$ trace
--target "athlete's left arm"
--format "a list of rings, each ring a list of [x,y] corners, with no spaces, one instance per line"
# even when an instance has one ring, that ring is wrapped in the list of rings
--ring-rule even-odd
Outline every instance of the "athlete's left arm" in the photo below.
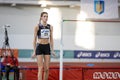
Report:
[[[53,35],[53,26],[50,26],[50,43],[51,51],[54,52],[54,48]]]

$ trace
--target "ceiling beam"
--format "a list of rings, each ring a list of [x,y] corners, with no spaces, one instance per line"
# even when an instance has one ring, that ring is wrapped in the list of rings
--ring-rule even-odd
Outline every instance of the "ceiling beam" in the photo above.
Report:
[[[0,0],[0,4],[14,4],[12,3],[17,4],[31,5],[39,5],[43,4],[57,6],[58,5],[59,6],[72,5],[80,6],[80,1],[25,1],[21,0],[23,1],[19,0],[20,1],[12,0]]]
[[[65,1],[60,0],[62,1],[58,0],[57,2],[57,0],[51,1],[45,1],[41,0],[43,1],[39,0],[34,1],[36,0],[0,0],[0,4],[15,4],[28,5],[40,5],[44,4],[52,6],[72,6],[70,5],[75,6],[80,6],[80,1],[77,1],[75,0],[76,1],[72,0],[74,1],[70,1],[64,0]],[[120,3],[117,5],[120,6]]]

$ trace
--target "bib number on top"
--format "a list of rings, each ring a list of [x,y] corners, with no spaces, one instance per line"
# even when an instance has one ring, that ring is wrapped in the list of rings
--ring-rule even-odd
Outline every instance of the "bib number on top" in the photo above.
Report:
[[[41,38],[49,38],[50,34],[50,30],[48,29],[41,29]]]

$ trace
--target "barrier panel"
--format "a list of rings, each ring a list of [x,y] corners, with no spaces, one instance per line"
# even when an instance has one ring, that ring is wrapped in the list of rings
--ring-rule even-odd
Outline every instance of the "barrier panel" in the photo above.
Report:
[[[37,76],[38,70],[37,66],[26,66],[28,67],[23,67],[20,69],[24,72],[21,73],[24,73],[23,78],[26,80],[37,80]],[[59,80],[59,71],[58,67],[51,67],[49,71],[49,80]]]
[[[66,66],[68,67],[64,67],[63,72],[63,80],[82,80],[82,74],[81,74],[82,72],[82,68],[78,67],[74,67]],[[23,78],[26,80],[37,80],[37,74],[38,70],[37,67],[31,67],[30,66],[26,67],[24,69],[24,67],[20,69],[24,70],[24,73]],[[49,76],[48,80],[59,80],[59,67],[57,66],[52,66],[54,67],[50,67],[49,72]]]
[[[63,75],[62,80],[120,80],[120,64],[118,63],[95,63],[89,64],[91,63],[87,64],[89,63],[64,63],[63,70]],[[34,66],[29,66],[27,65],[32,63],[26,63],[27,66],[22,66],[20,69],[21,74],[22,72],[22,79],[20,80],[37,80],[37,75],[38,69],[35,63]],[[53,63],[50,67],[49,72],[49,76],[48,80],[59,80],[59,71],[60,67],[57,65],[60,63]],[[23,64],[25,65],[24,62]]]

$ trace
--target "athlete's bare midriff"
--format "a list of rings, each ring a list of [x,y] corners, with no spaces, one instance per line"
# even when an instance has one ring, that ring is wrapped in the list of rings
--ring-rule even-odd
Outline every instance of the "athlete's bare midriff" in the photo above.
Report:
[[[38,43],[43,44],[48,44],[49,43],[49,39],[38,39]]]

